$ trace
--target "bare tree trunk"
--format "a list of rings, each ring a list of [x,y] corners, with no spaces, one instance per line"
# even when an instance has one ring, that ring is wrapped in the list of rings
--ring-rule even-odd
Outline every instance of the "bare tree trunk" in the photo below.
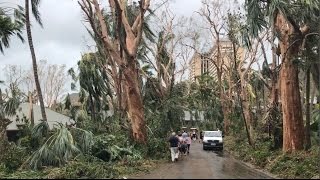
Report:
[[[146,126],[144,116],[144,108],[140,91],[138,79],[138,70],[137,72],[135,63],[132,63],[128,65],[128,66],[124,71],[124,75],[126,79],[126,87],[127,99],[128,109],[129,119],[131,119],[132,127],[133,138],[138,142],[145,144],[147,140],[146,139]]]
[[[230,112],[228,108],[228,104],[225,96],[223,92],[222,93],[223,89],[221,87],[220,90],[220,98],[221,104],[223,115],[224,125],[223,123],[224,127],[224,134],[227,135],[228,135],[229,131],[230,124],[229,115]]]
[[[37,66],[37,62],[34,48],[33,43],[31,29],[29,10],[29,0],[25,0],[25,9],[26,27],[28,39],[29,46],[32,58],[32,62],[34,75],[35,83],[37,92],[39,99],[41,111],[43,121],[47,121],[47,119],[44,104],[41,89],[39,80],[38,75]]]
[[[291,62],[291,58],[284,58],[285,62],[283,62],[281,71],[280,72],[280,83],[281,97],[283,117],[283,151],[292,151],[299,150],[303,149],[304,131],[303,121],[301,109],[300,94],[299,90],[298,71],[297,67]]]
[[[33,127],[35,123],[34,120],[33,104],[33,102],[32,93],[29,91],[29,95],[28,93],[29,97],[29,118],[31,123],[31,127]]]
[[[311,117],[310,110],[310,65],[307,69],[306,74],[306,121],[305,132],[306,144],[305,149],[307,150],[311,148],[311,144],[310,131],[310,115]],[[313,103],[313,98],[312,101]]]
[[[229,113],[228,108],[226,104],[226,99],[225,94],[222,83],[223,65],[223,58],[221,54],[220,43],[220,36],[218,31],[215,31],[217,40],[216,39],[217,51],[217,74],[218,78],[219,94],[221,104],[222,108],[224,125],[224,134],[228,136],[230,123],[229,117]]]
[[[280,73],[280,94],[282,106],[283,120],[283,152],[289,152],[303,149],[304,141],[304,130],[301,104],[299,86],[298,69],[297,65],[292,61],[296,58],[300,49],[301,41],[298,40],[297,34],[298,34],[294,28],[280,12],[279,12],[276,18],[275,27],[280,31],[281,35],[280,47],[281,51],[282,59],[282,63]]]
[[[230,106],[229,106],[230,104],[228,100],[226,99],[223,100],[225,101],[221,104],[224,118],[223,117],[224,121],[224,128],[223,126],[226,135],[228,135],[230,130],[229,127],[230,129],[230,121],[229,117],[231,110],[230,111]]]
[[[144,113],[144,109],[139,84],[139,78],[137,64],[138,63],[136,58],[137,52],[142,36],[142,30],[144,19],[144,15],[150,4],[150,0],[142,0],[140,3],[140,12],[135,19],[133,25],[130,25],[128,19],[126,12],[125,1],[122,2],[110,0],[109,4],[116,15],[116,19],[112,19],[117,22],[119,27],[124,30],[124,34],[121,34],[122,40],[120,40],[121,45],[120,49],[118,41],[114,42],[114,39],[107,28],[110,22],[105,21],[105,18],[101,11],[100,6],[97,0],[82,0],[82,3],[78,3],[87,16],[95,33],[102,39],[105,53],[110,57],[110,65],[113,70],[113,80],[117,83],[118,78],[116,75],[118,67],[123,71],[123,76],[124,78],[122,86],[125,92],[127,101],[125,105],[128,110],[128,115],[131,122],[133,139],[137,142],[144,144],[146,143],[146,127]],[[95,15],[97,16],[99,23],[99,27],[94,24],[96,19]],[[93,12],[91,5],[94,5],[95,12]],[[121,55],[122,52],[121,47],[125,53]],[[100,28],[100,32],[96,29]]]
[[[252,116],[251,113],[250,104],[246,90],[247,89],[243,88],[247,86],[243,85],[243,83],[241,80],[241,92],[242,108],[244,115],[247,126],[249,130],[249,132],[251,139],[252,144],[253,142],[253,136],[254,132]]]
[[[279,105],[278,100],[279,100],[277,82],[277,78],[276,71],[275,66],[276,68],[276,64],[275,57],[273,61],[272,80],[271,84],[272,82],[271,88],[272,86],[271,93],[271,114],[269,119],[268,128],[270,132],[273,131],[274,144],[274,148],[276,149],[280,148],[282,144],[281,137],[281,131],[280,126],[279,128],[280,122],[278,117],[278,113],[281,113],[277,110],[279,109]]]
[[[248,120],[247,122],[245,111],[243,105],[243,101],[241,96],[241,92],[239,92],[240,90],[238,89],[237,92],[238,100],[240,104],[241,111],[243,120],[245,125],[245,128],[247,135],[249,145],[253,146],[253,142],[252,137],[250,132],[250,128],[248,126]],[[241,87],[237,87],[239,88]]]
[[[244,111],[243,105],[243,101],[241,95],[241,82],[237,82],[240,80],[239,74],[237,70],[237,61],[236,46],[235,42],[232,42],[233,46],[234,66],[234,71],[236,74],[236,91],[238,99],[238,101],[240,104],[241,112],[244,123],[247,136],[248,142],[250,146],[253,146],[253,143],[251,135],[249,130],[248,125]]]
[[[278,81],[277,83],[278,74],[276,68],[278,64],[277,63],[277,56],[276,58],[277,52],[277,48],[274,43],[274,27],[272,27],[272,44],[273,42],[272,49],[272,65],[271,84],[271,98],[270,102],[271,106],[270,109],[271,111],[270,116],[268,121],[268,125],[269,137],[271,133],[273,130],[274,148],[276,149],[280,148],[282,145],[282,137],[280,124],[280,120],[278,115],[279,111],[279,104],[278,99],[279,101]]]

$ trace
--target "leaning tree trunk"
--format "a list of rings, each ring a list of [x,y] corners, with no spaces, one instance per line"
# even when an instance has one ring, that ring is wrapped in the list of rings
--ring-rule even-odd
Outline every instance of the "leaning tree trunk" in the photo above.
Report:
[[[38,75],[37,68],[37,64],[34,47],[33,44],[31,29],[30,19],[29,14],[29,0],[25,0],[25,9],[26,27],[28,39],[29,46],[32,58],[32,62],[34,75],[35,83],[38,96],[40,104],[42,119],[45,121],[47,121],[47,119],[44,104],[41,89],[39,80]]]
[[[249,145],[251,146],[255,145],[253,143],[252,137],[249,130],[248,125],[246,118],[245,111],[244,113],[243,101],[244,103],[242,96],[242,87],[243,81],[241,81],[241,78],[239,73],[237,69],[238,66],[237,61],[236,44],[233,40],[232,44],[233,52],[233,64],[234,62],[233,72],[234,72],[236,77],[235,79],[236,87],[235,85],[235,90],[237,97],[237,99],[239,103],[241,111],[241,114],[245,127],[247,138]]]
[[[294,64],[294,58],[297,58],[298,53],[300,49],[301,42],[297,36],[298,32],[296,32],[294,28],[290,22],[279,12],[276,18],[275,24],[275,28],[280,32],[280,45],[282,60],[281,68],[280,73],[280,96],[282,105],[283,121],[283,152],[289,152],[303,149],[304,141],[304,130],[302,114],[302,109],[300,99],[299,83],[298,74],[298,68],[296,64]]]
[[[128,66],[124,71],[124,75],[126,79],[126,91],[128,110],[129,119],[131,120],[133,137],[137,142],[144,144],[146,143],[146,127],[144,115],[144,108],[140,91],[138,79],[138,70],[137,72],[135,63],[130,63],[132,64],[128,64]]]
[[[308,66],[306,72],[306,119],[305,136],[306,144],[305,149],[307,150],[311,148],[310,130],[310,98],[310,66]],[[313,98],[312,101],[313,103]]]
[[[249,98],[247,92],[248,91],[244,88],[246,87],[242,80],[241,81],[241,94],[240,92],[242,99],[242,108],[245,119],[249,132],[251,139],[252,144],[254,144],[254,134],[253,119],[251,113],[250,103]]]

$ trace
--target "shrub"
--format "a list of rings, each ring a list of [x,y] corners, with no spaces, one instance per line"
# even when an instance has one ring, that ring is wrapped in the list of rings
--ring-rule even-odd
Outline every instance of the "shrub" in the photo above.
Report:
[[[149,157],[157,159],[163,158],[167,158],[169,153],[168,145],[167,144],[167,140],[164,138],[150,138],[148,139],[147,156]]]
[[[311,178],[317,175],[319,165],[318,164],[318,156],[319,150],[316,149],[320,147],[313,147],[309,153],[303,152],[303,151],[290,154],[282,154],[270,164],[268,168],[272,173],[279,174],[281,177],[286,178]]]
[[[27,153],[26,148],[24,148],[17,146],[13,144],[9,146],[9,150],[7,154],[4,157],[2,162],[5,167],[7,171],[12,172],[18,169],[23,163],[25,159],[24,159],[27,155]]]

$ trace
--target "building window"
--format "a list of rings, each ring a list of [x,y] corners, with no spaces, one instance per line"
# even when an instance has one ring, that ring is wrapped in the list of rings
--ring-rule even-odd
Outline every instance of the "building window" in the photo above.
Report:
[[[201,75],[202,75],[209,72],[209,60],[207,59],[203,56],[201,56]]]

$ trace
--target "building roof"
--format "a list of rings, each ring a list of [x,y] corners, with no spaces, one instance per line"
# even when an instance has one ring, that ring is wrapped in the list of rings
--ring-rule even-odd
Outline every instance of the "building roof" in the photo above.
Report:
[[[51,110],[47,108],[45,108],[46,113],[49,127],[51,129],[53,129],[54,125],[57,125],[58,123],[67,124],[69,125],[75,122],[74,120],[69,117]],[[23,116],[26,116],[28,119],[29,113],[29,103],[21,103],[19,106],[19,107],[16,112],[16,115],[7,117],[12,123],[8,125],[7,130],[10,131],[14,130],[18,130],[17,124],[23,124],[16,121],[16,117],[17,115],[20,119],[20,121],[22,120]],[[33,107],[34,116],[35,124],[39,124],[41,122],[40,119],[42,119],[41,111],[40,106],[34,104]]]

